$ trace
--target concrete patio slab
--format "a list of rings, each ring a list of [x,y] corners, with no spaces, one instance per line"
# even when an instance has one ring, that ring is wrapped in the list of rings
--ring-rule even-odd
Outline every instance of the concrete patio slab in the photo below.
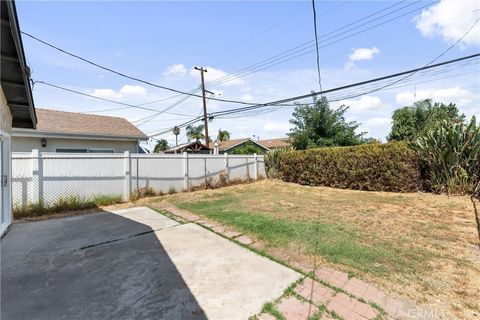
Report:
[[[110,212],[138,222],[154,230],[163,229],[179,225],[179,223],[162,215],[155,211],[149,208],[145,207],[133,207],[135,208],[130,208],[112,211]]]
[[[245,319],[259,311],[263,303],[279,296],[286,287],[300,276],[291,270],[256,254],[195,224],[181,225],[147,208],[133,208],[124,210],[35,222],[14,224],[1,243],[1,319]]]
[[[292,270],[248,250],[195,224],[186,224],[173,228],[159,231],[155,233],[199,304],[209,319],[245,319],[254,314],[258,313],[264,303],[280,296],[287,287],[301,276]]]

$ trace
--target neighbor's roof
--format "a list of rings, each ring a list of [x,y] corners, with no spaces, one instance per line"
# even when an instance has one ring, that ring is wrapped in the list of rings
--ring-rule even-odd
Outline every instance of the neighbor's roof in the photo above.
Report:
[[[276,138],[272,139],[263,140],[257,141],[264,146],[270,149],[270,148],[287,147],[291,145],[290,141],[289,143],[289,138]]]
[[[94,136],[123,137],[128,138],[147,139],[146,135],[136,127],[124,118],[108,116],[104,116],[70,112],[36,108],[36,112],[38,121],[36,130],[29,130],[30,132],[64,134],[73,135],[71,134]]]
[[[250,138],[243,138],[241,139],[235,139],[224,141],[218,142],[218,146],[220,151],[225,151],[242,144],[248,141],[250,141],[266,149],[268,149],[267,147],[254,140]]]
[[[193,146],[195,151],[202,150],[212,150],[200,142],[196,141],[192,141],[194,142],[191,142],[180,144],[164,151],[166,153],[170,153],[184,150],[189,149]]]

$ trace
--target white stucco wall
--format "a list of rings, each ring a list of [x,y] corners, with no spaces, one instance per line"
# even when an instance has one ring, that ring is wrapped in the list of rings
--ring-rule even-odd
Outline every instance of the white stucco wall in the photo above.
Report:
[[[2,89],[0,86],[0,130],[4,131],[8,133],[11,133],[12,123],[12,116]]]
[[[72,139],[46,138],[47,142],[47,147],[41,147],[41,137],[36,138],[30,137],[18,137],[12,136],[12,152],[30,152],[34,149],[37,149],[41,152],[56,152],[56,148],[71,149],[82,149],[97,148],[114,149],[116,153],[122,153],[126,151],[137,152],[137,141],[124,141],[106,140]]]

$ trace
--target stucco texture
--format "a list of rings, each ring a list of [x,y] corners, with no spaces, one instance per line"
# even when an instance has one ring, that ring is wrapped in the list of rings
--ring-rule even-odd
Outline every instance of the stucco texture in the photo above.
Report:
[[[2,89],[0,88],[0,130],[4,131],[8,133],[11,133],[12,125],[12,116]]]

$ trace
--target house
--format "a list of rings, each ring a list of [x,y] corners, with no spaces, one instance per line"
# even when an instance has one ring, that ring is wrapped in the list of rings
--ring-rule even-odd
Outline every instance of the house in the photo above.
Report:
[[[258,142],[250,138],[244,138],[242,139],[236,139],[218,142],[217,141],[218,147],[218,153],[221,154],[225,153],[234,154],[252,154],[256,153],[258,154],[262,154],[266,153],[269,149]]]
[[[275,138],[273,139],[259,140],[258,143],[262,145],[271,150],[272,149],[282,148],[291,147],[292,145],[289,139],[290,138]]]
[[[15,4],[12,0],[2,1],[0,3],[1,29],[0,56],[1,63],[0,86],[0,194],[0,236],[3,235],[12,221],[11,182],[11,138],[12,128],[27,128],[33,131],[36,127],[36,114],[33,101],[29,78],[30,72],[26,62],[18,21]]]
[[[198,141],[193,141],[195,142],[192,142],[181,144],[164,151],[164,153],[171,154],[180,154],[185,152],[190,153],[203,154],[207,154],[211,153],[211,149],[205,145]]]
[[[121,153],[126,151],[135,152],[140,152],[139,142],[149,139],[146,135],[136,127],[125,119],[118,117],[94,115],[89,114],[42,109],[36,109],[37,119],[37,124],[36,128],[14,128],[12,131],[12,152],[30,152],[34,149],[38,149],[43,152],[76,153]]]

